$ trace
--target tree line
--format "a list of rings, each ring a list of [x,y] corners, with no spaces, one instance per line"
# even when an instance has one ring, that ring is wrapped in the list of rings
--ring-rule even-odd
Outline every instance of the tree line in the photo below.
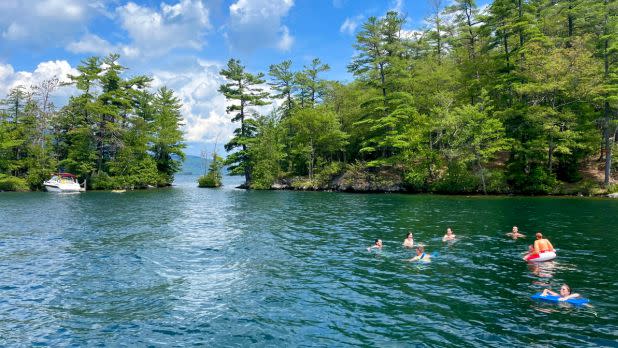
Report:
[[[88,186],[94,189],[140,188],[148,186],[165,186],[171,183],[182,162],[184,148],[180,109],[182,104],[170,89],[162,87],[154,92],[150,90],[151,78],[143,75],[122,77],[126,67],[120,65],[118,54],[112,54],[104,58],[92,57],[85,60],[77,67],[78,74],[68,76],[69,82],[65,84],[54,78],[32,87],[19,86],[10,90],[6,98],[0,101],[0,190],[14,190],[41,189],[43,181],[49,179],[51,173],[61,171],[75,173],[81,180],[87,180]],[[78,94],[69,98],[68,105],[58,108],[52,102],[53,93],[64,85],[72,85],[78,90]]]
[[[267,189],[279,180],[299,177],[301,182],[318,187],[344,172],[385,170],[398,174],[407,190],[418,192],[551,193],[568,192],[569,187],[595,189],[598,178],[606,189],[612,189],[612,173],[618,169],[611,152],[618,138],[618,0],[496,0],[481,10],[473,0],[456,0],[448,5],[443,0],[430,0],[433,12],[426,20],[429,25],[421,31],[406,30],[405,16],[392,11],[381,17],[369,17],[357,33],[354,46],[356,54],[347,67],[355,80],[346,84],[322,78],[329,66],[316,58],[299,71],[294,71],[290,60],[269,66],[268,75],[248,72],[238,60],[232,58],[220,73],[227,80],[219,89],[230,102],[227,111],[239,126],[225,148],[232,153],[225,160],[232,174],[244,175],[248,188]],[[274,102],[277,107],[269,114],[258,114],[255,108]]]

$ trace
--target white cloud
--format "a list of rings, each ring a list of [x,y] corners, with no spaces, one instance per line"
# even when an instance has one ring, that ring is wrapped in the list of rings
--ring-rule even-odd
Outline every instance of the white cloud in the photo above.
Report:
[[[18,86],[23,86],[27,88],[37,85],[44,81],[57,77],[62,82],[69,82],[68,74],[77,75],[78,71],[72,67],[66,60],[53,60],[39,63],[34,71],[30,72],[26,71],[14,71],[14,68],[9,64],[0,64],[0,96],[3,97],[7,94],[9,90]],[[66,100],[68,96],[74,92],[74,88],[60,88],[53,94],[58,98]]]
[[[249,52],[262,47],[269,47],[276,48],[283,51],[289,50],[294,41],[287,27],[281,23],[283,18],[287,15],[294,2],[293,0],[239,0],[229,6],[230,14],[230,21],[225,36],[232,48]]]
[[[88,0],[0,0],[0,36],[3,40],[12,41],[20,41],[20,44],[37,46],[62,45],[77,33],[83,32],[89,19],[96,9],[89,4]]]
[[[282,26],[282,35],[278,43],[277,44],[277,48],[282,51],[288,51],[291,47],[294,41],[294,38],[290,35],[289,30],[287,26]]]
[[[415,41],[420,39],[425,34],[422,30],[418,30],[410,29],[411,30],[402,29],[400,32],[400,37],[404,39]]]
[[[119,53],[122,57],[132,58],[138,56],[140,52],[138,48],[120,44],[114,45],[94,34],[85,34],[80,40],[69,43],[66,48],[69,52],[76,53],[88,53],[101,56],[105,56],[111,53]]]
[[[225,80],[218,74],[223,65],[216,62],[198,61],[198,64],[183,69],[179,71],[168,71],[158,70],[153,73],[153,86],[157,87],[165,85],[173,90],[182,103],[182,113],[185,123],[185,132],[186,140],[190,142],[207,143],[213,143],[219,135],[219,142],[224,142],[230,139],[235,128],[225,110],[227,104],[224,96],[218,92],[218,88]]]
[[[47,0],[45,1],[38,1],[34,8],[34,13],[40,17],[47,17],[55,19],[61,19],[69,21],[79,21],[85,18],[85,14],[88,12],[84,2],[67,0]]]
[[[183,104],[181,111],[185,122],[185,137],[188,142],[195,143],[215,143],[224,144],[232,138],[234,129],[239,125],[230,121],[232,117],[226,113],[226,107],[230,104],[222,94],[218,92],[219,86],[226,81],[218,72],[225,66],[221,63],[201,60],[197,60],[197,63],[177,71],[161,70],[153,72],[153,87],[166,86],[172,89]],[[248,112],[256,111],[262,113],[267,113],[272,109],[271,105],[253,108]],[[269,85],[263,85],[264,90],[269,90]]]
[[[340,32],[343,33],[350,35],[354,34],[358,26],[360,21],[364,17],[360,16],[357,16],[353,18],[346,18],[345,20],[340,27]]]
[[[204,35],[206,30],[211,28],[208,9],[204,5],[201,0],[183,0],[173,5],[162,3],[159,11],[130,2],[116,9],[121,25],[128,33],[134,47],[142,54],[148,56],[155,56],[164,54],[175,48],[184,48],[201,49],[204,44]]]
[[[404,4],[404,0],[394,0],[393,2],[392,0],[392,5],[391,10],[395,11],[399,13],[403,13]]]

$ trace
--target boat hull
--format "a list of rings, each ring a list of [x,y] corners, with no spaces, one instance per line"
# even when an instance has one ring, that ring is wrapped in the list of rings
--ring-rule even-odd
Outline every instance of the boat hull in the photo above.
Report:
[[[82,192],[82,188],[78,185],[80,184],[72,185],[53,185],[45,184],[44,186],[47,192]]]

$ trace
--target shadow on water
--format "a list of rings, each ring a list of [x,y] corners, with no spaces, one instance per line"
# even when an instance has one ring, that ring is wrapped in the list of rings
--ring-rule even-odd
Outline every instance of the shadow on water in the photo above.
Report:
[[[618,328],[617,272],[613,266],[618,257],[613,248],[618,242],[610,227],[618,225],[618,202],[603,200],[509,197],[469,197],[343,194],[318,192],[255,192],[233,189],[236,178],[226,178],[226,186],[219,189],[197,189],[193,177],[179,177],[175,188],[125,193],[93,192],[77,195],[56,195],[40,193],[0,195],[0,345],[177,345],[200,344],[220,346],[248,345],[333,346],[359,345],[498,346],[548,345],[588,346],[616,344]],[[557,289],[563,281],[593,301],[593,307],[582,308],[533,302],[528,296],[546,287]],[[556,261],[528,266],[521,258],[537,229],[545,233],[559,250]],[[414,254],[400,245],[410,229],[416,241],[436,256],[429,265],[403,262]],[[504,235],[515,224],[529,237],[515,242]],[[454,243],[441,243],[446,227],[452,227],[459,239]],[[383,251],[369,253],[366,249],[376,237],[385,241]]]

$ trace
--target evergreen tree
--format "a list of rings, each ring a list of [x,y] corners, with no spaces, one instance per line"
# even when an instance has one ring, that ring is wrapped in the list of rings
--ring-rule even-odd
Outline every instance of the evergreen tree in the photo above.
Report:
[[[248,122],[250,114],[250,108],[253,106],[259,106],[268,104],[265,100],[268,96],[268,93],[263,91],[260,85],[265,83],[262,73],[255,74],[248,73],[238,60],[230,59],[227,65],[227,69],[223,69],[219,72],[228,82],[220,86],[219,91],[229,100],[234,103],[226,108],[227,112],[233,114],[232,122],[240,122],[240,127],[235,130],[234,136],[225,146],[226,151],[231,151],[240,148],[240,150],[232,153],[227,158],[226,163],[229,167],[229,171],[234,175],[245,175],[245,185],[249,186],[251,182],[251,166],[247,151],[248,140],[254,136],[254,128]]]

